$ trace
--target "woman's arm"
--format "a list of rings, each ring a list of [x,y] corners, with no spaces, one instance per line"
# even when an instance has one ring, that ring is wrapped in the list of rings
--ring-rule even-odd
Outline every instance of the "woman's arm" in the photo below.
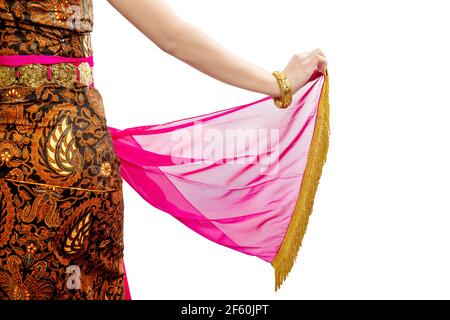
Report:
[[[164,0],[108,0],[108,2],[162,50],[208,75],[225,83],[248,90],[265,94],[275,97],[279,97],[281,93],[276,79],[271,73],[249,62],[242,59],[226,49],[195,26],[182,20],[169,6]],[[320,48],[313,51],[294,55],[284,70],[291,84],[294,93],[304,85],[316,68],[323,73],[326,68],[326,59]]]

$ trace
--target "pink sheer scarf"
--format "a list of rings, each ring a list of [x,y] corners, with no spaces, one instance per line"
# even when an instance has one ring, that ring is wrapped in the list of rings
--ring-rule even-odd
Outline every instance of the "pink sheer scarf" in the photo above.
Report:
[[[277,109],[269,96],[247,104],[233,107],[211,113],[165,123],[119,129],[109,126],[116,153],[121,161],[121,176],[149,204],[169,214],[197,233],[214,242],[271,263],[275,270],[276,282],[274,287],[279,288],[292,268],[304,235],[328,149],[329,123],[328,76],[315,72],[305,86],[294,95],[292,105],[286,109]],[[45,57],[45,63],[54,63],[51,57]],[[130,299],[128,284],[126,280],[127,299]]]

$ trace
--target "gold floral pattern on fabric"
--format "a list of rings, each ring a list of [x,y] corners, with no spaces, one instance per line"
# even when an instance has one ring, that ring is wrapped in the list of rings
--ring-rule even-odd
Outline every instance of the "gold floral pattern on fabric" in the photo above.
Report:
[[[10,153],[8,149],[5,149],[4,151],[0,153],[0,159],[1,161],[6,163],[12,158],[12,154]]]
[[[102,164],[102,168],[101,169],[102,174],[106,176],[110,175],[111,171],[111,164],[108,162],[106,162]]]

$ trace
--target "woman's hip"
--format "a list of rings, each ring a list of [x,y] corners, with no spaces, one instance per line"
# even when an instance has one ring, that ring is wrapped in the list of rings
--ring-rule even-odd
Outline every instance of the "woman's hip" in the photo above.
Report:
[[[0,101],[0,298],[21,299],[117,298],[121,298],[123,291],[123,210],[122,179],[120,173],[120,161],[117,157],[107,128],[102,99],[97,90],[92,88],[74,88],[50,87],[39,87],[32,92],[13,101]]]

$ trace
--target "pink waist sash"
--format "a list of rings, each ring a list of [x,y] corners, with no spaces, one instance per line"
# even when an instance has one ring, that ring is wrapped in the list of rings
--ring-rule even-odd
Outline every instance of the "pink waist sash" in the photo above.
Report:
[[[3,56],[0,56],[0,65],[4,66],[13,67],[18,67],[25,64],[40,64],[47,65],[61,63],[71,63],[77,66],[84,62],[88,62],[91,67],[95,66],[94,65],[93,56],[85,57],[64,57],[58,56],[36,55],[7,55]]]

